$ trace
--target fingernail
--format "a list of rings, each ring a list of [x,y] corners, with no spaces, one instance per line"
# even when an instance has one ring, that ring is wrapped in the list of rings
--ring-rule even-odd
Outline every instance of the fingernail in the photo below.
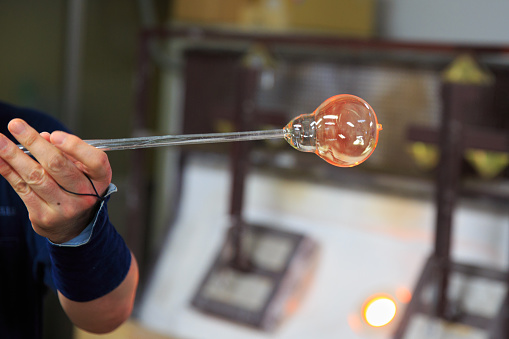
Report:
[[[51,138],[51,142],[56,145],[59,144],[63,144],[66,138],[66,133],[58,132],[59,131],[52,133]]]
[[[15,120],[16,121],[12,121],[9,125],[9,130],[14,134],[21,134],[25,129],[25,125],[21,121]]]

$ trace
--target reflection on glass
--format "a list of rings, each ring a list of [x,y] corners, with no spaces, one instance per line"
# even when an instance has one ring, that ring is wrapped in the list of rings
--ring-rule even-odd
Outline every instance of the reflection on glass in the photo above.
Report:
[[[383,128],[378,122],[374,111],[368,103],[361,98],[351,95],[344,94],[329,98],[312,113],[300,115],[292,120],[284,129],[286,140],[296,149],[306,152],[313,152],[329,163],[341,167],[351,167],[359,164],[366,160],[372,153],[377,145],[379,131]]]

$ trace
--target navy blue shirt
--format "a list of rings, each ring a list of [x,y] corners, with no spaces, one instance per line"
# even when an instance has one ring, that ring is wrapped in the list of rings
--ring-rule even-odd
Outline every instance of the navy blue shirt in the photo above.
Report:
[[[38,235],[33,231],[26,208],[22,201],[4,178],[0,176],[0,338],[16,339],[21,338],[41,338],[42,303],[43,297],[48,288],[55,290],[51,276],[51,264],[45,238]],[[45,131],[66,130],[64,126],[54,118],[30,109],[22,109],[0,102],[0,132],[13,140],[17,143],[7,129],[8,122],[14,118],[22,118],[39,132]]]

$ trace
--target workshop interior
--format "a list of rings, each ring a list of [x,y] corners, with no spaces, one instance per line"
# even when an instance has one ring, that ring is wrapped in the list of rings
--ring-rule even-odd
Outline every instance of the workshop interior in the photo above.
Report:
[[[508,2],[472,0],[428,1],[390,0],[60,0],[40,1],[21,0],[0,2],[1,77],[0,100],[45,111],[62,121],[83,140],[192,135],[198,137],[236,135],[233,139],[108,152],[118,190],[108,203],[111,220],[137,258],[140,270],[140,283],[133,314],[118,330],[106,335],[93,335],[72,327],[53,294],[46,296],[44,338],[260,339],[509,339],[509,33]],[[312,119],[312,128],[341,121],[341,114],[331,116],[333,100],[343,100],[346,115],[355,103],[369,111],[356,121],[371,123],[354,144],[368,146],[357,159],[322,153],[327,135],[317,131],[317,148],[308,149],[303,120]],[[250,140],[235,132],[253,132]],[[335,137],[345,138],[340,130]]]

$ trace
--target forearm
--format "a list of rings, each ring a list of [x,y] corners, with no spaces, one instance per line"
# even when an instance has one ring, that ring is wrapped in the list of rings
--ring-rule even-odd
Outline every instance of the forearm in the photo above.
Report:
[[[129,271],[127,275],[120,285],[109,293],[92,301],[80,302],[73,301],[65,297],[62,293],[58,292],[60,302],[64,310],[74,324],[81,329],[94,333],[106,333],[112,331],[129,318],[133,307],[138,280],[138,269],[137,262],[131,253],[131,263]]]
[[[102,202],[91,225],[84,230],[80,236],[64,244],[55,244],[48,242],[50,255],[53,265],[52,272],[55,285],[58,291],[59,298],[64,310],[75,325],[87,331],[97,333],[106,333],[116,328],[130,316],[133,306],[138,279],[138,267],[134,256],[109,220],[106,204],[110,194],[115,191],[115,187],[111,185],[106,195],[106,199]]]

